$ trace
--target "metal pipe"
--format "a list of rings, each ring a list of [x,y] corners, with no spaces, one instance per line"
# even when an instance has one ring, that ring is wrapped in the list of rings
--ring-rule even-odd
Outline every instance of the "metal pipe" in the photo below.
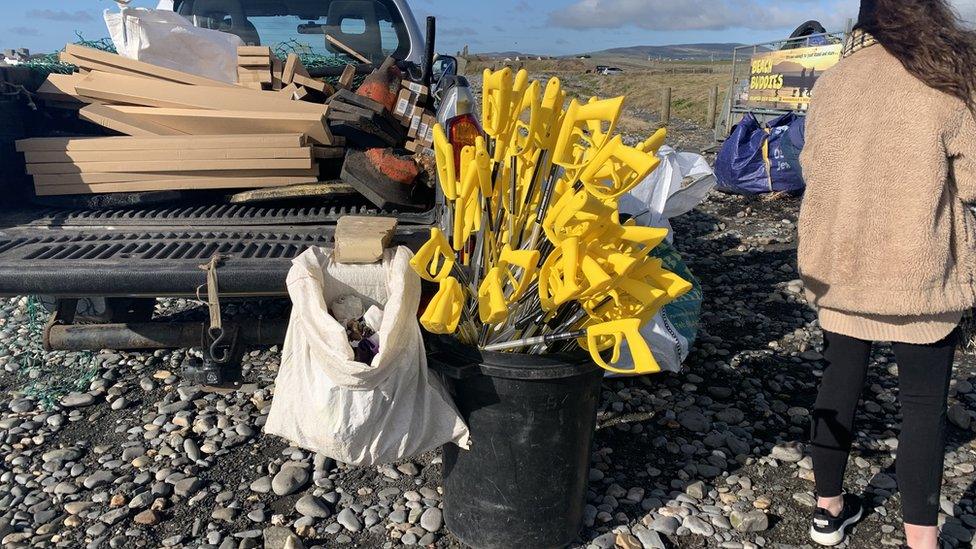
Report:
[[[428,16],[426,20],[426,36],[425,53],[423,61],[423,70],[422,83],[430,89],[433,79],[433,65],[436,52],[435,46],[436,40],[436,19],[432,16]]]
[[[44,342],[46,350],[75,351],[108,349],[125,350],[156,349],[175,349],[201,346],[205,341],[207,324],[203,322],[147,322],[143,323],[77,325],[71,324],[53,324],[46,328]],[[257,319],[240,324],[226,323],[224,329],[229,333],[239,329],[238,338],[241,344],[263,346],[283,343],[287,329],[287,319],[267,321]]]

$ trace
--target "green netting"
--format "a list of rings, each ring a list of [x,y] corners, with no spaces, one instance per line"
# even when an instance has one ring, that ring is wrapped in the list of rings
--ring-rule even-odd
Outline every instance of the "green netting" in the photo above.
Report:
[[[47,409],[51,409],[68,393],[78,391],[87,391],[91,383],[99,375],[94,353],[88,351],[75,353],[75,361],[62,359],[49,361],[48,353],[44,352],[42,342],[45,310],[36,296],[29,296],[26,306],[29,343],[19,356],[18,385],[19,392],[38,401]]]
[[[62,63],[59,59],[60,51],[32,59],[19,65],[44,75],[55,73],[60,74],[69,74],[75,71],[76,67],[70,64]],[[78,39],[75,44],[108,52],[115,53],[116,51],[113,42],[108,38],[104,38],[97,40],[86,40],[81,33],[75,33]]]

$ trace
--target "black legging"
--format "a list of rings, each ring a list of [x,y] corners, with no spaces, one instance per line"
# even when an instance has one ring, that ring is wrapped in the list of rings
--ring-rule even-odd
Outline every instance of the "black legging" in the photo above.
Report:
[[[903,517],[906,523],[923,526],[937,526],[937,521],[944,462],[946,410],[947,398],[958,334],[957,330],[943,340],[931,345],[893,344],[899,371],[899,393],[903,417],[897,455],[896,472],[902,500]],[[812,417],[812,453],[817,490],[820,497],[835,497],[842,494],[843,479],[852,443],[855,412],[864,383],[873,343],[841,335],[825,332],[825,357],[827,364]]]

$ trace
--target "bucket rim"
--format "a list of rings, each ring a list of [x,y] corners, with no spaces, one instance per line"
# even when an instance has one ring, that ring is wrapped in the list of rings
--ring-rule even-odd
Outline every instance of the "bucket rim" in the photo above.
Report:
[[[478,374],[496,378],[530,380],[544,380],[570,378],[588,374],[600,369],[592,360],[588,354],[582,351],[539,355],[520,353],[507,353],[484,351],[472,346],[463,344],[452,337],[430,334],[425,334],[428,353],[428,363],[431,368],[453,379],[463,379]]]

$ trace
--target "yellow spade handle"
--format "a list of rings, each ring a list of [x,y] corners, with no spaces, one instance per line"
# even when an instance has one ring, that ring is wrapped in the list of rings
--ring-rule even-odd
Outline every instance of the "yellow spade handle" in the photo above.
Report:
[[[586,345],[595,363],[605,370],[613,373],[625,375],[639,375],[659,373],[661,369],[646,341],[640,333],[640,320],[635,318],[610,322],[593,326],[587,329]],[[622,346],[626,341],[634,364],[633,370],[624,370],[612,366],[620,360]],[[613,350],[612,357],[609,363],[605,360],[600,351],[600,338],[613,338]]]

